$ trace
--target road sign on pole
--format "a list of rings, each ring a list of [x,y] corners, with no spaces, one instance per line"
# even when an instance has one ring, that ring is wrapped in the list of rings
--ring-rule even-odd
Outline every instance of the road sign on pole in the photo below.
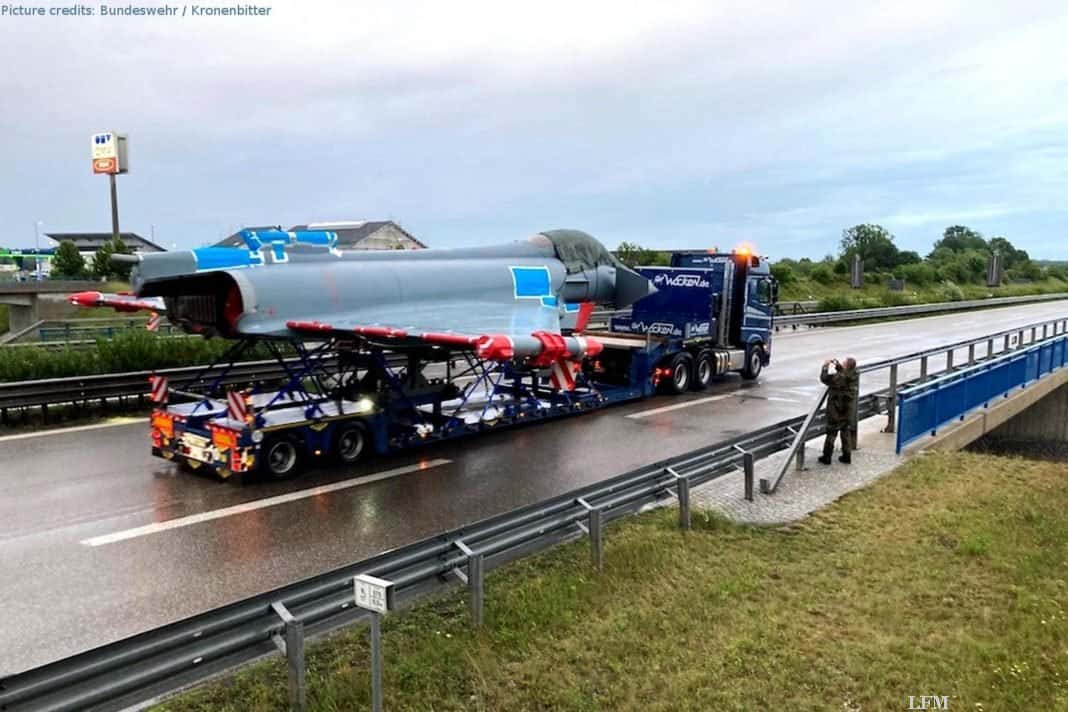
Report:
[[[371,612],[370,632],[371,636],[371,656],[372,712],[382,712],[382,665],[381,642],[381,615],[394,608],[394,588],[392,582],[362,573],[354,578],[355,600],[357,605]]]
[[[115,132],[102,132],[91,135],[91,151],[92,169],[95,174],[116,174],[128,172],[127,139],[126,135]]]
[[[113,240],[118,240],[120,234],[118,217],[116,175],[128,173],[127,135],[109,131],[93,134],[91,138],[91,153],[92,167],[94,174],[105,174],[109,175]]]

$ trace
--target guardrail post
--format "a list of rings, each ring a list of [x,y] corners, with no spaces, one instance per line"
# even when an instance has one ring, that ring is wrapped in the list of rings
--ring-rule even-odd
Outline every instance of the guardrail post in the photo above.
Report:
[[[370,615],[371,668],[372,712],[382,712],[382,667],[381,614],[373,610]]]
[[[684,477],[680,477],[676,480],[679,505],[679,527],[685,531],[691,530],[692,526],[690,502],[690,483],[688,479]]]
[[[589,511],[589,533],[591,545],[591,560],[593,567],[599,571],[603,570],[603,549],[602,510],[594,508]]]
[[[302,712],[306,709],[306,675],[304,645],[304,627],[302,622],[295,619],[282,602],[274,602],[271,607],[284,623],[284,639],[274,635],[274,641],[279,650],[287,657],[289,686],[289,701],[290,709]]]
[[[468,558],[468,584],[471,597],[470,601],[472,622],[476,628],[482,627],[484,620],[484,555],[480,553],[472,553]]]
[[[993,337],[987,341],[987,349],[986,358],[989,359],[993,357],[994,342]]]
[[[890,368],[889,394],[888,401],[888,414],[887,425],[883,432],[892,433],[896,431],[896,411],[897,399],[898,369],[898,365],[894,364]]]
[[[1010,336],[1011,335],[1007,334],[1004,336],[1003,351],[1008,351],[1010,348]]]
[[[946,371],[952,371],[954,366],[954,349],[949,349],[946,353]]]
[[[1033,326],[1031,329],[1031,343],[1035,343],[1037,334],[1037,326]]]
[[[974,365],[975,361],[975,344],[969,344],[968,353],[968,365]]]
[[[743,454],[743,464],[745,488],[744,495],[747,501],[752,502],[754,498],[754,458],[752,452],[747,452]]]
[[[921,357],[920,368],[920,381],[923,382],[927,380],[928,372],[928,363],[929,357],[925,355]]]

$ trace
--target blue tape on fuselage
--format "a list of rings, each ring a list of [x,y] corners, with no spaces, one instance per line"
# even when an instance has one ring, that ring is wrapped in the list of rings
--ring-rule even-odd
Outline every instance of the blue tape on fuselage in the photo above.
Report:
[[[232,268],[241,268],[262,265],[262,259],[260,255],[247,249],[228,247],[205,247],[191,250],[197,263],[197,271],[206,270]]]
[[[514,284],[514,295],[516,299],[529,298],[541,299],[543,297],[552,297],[550,272],[547,267],[522,267],[512,266],[511,270]]]

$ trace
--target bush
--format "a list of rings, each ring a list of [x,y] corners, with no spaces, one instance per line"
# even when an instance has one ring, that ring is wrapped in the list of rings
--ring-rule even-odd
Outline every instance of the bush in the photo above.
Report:
[[[838,260],[834,265],[834,270],[835,274],[841,275],[845,275],[849,273],[849,267],[844,260]]]
[[[793,269],[789,264],[785,264],[781,261],[771,266],[771,274],[782,286],[786,286],[796,282],[797,278]]]
[[[905,280],[907,286],[916,286],[921,287],[930,285],[936,282],[938,278],[936,270],[930,264],[922,263],[910,264],[901,266],[897,271],[898,276]]]
[[[818,264],[813,267],[810,273],[810,277],[813,281],[826,286],[831,284],[834,280],[834,274],[830,268],[825,264]]]
[[[54,350],[30,346],[5,347],[5,358],[0,361],[0,382],[54,378],[96,374],[149,370],[211,363],[234,343],[225,339],[177,338],[162,337],[143,330],[133,329],[116,335],[112,340],[98,339],[95,347]],[[271,358],[265,348],[258,347],[245,352],[244,361]]]
[[[818,312],[846,311],[861,308],[860,306],[851,296],[843,294],[834,294],[821,299],[818,306]]]
[[[939,297],[941,301],[963,301],[965,298],[963,291],[957,284],[951,281],[944,281],[939,292]]]

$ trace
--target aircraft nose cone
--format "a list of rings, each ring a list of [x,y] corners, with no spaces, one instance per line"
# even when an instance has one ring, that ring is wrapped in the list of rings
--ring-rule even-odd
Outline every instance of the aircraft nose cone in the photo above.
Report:
[[[629,269],[617,267],[615,282],[615,308],[620,309],[626,307],[646,296],[656,293],[657,289],[648,279]]]

